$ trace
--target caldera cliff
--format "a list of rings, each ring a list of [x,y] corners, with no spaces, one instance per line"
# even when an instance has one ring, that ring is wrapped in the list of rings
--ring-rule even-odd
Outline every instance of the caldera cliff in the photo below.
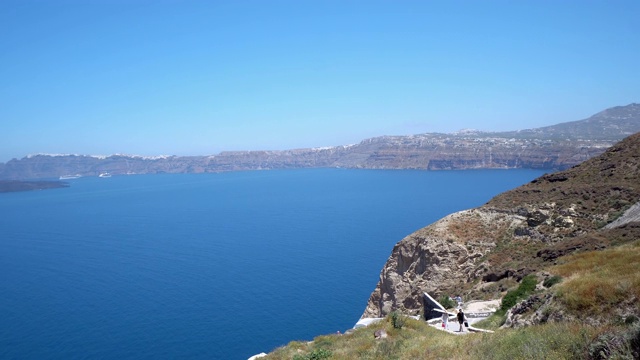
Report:
[[[640,238],[640,132],[616,144],[600,155],[564,171],[545,175],[525,185],[497,196],[481,207],[454,213],[406,237],[396,244],[381,272],[379,282],[370,297],[362,317],[382,317],[397,309],[410,315],[421,313],[422,293],[426,291],[435,296],[461,294],[466,297],[480,298],[496,298],[508,288],[528,274],[536,272],[556,262],[559,258],[577,251],[604,249],[611,245]]]
[[[73,174],[92,177],[107,171],[113,175],[134,174],[185,173],[204,173],[228,171],[332,167],[365,169],[414,169],[431,170],[515,168],[550,169],[566,169],[601,153],[607,148],[627,136],[640,130],[640,104],[632,104],[609,108],[583,120],[568,122],[546,127],[507,132],[463,131],[451,134],[431,133],[403,136],[383,136],[364,140],[356,144],[317,148],[265,151],[230,151],[208,156],[158,156],[148,157],[129,155],[96,156],[80,155],[33,155],[0,163],[0,180],[17,180],[49,178]]]

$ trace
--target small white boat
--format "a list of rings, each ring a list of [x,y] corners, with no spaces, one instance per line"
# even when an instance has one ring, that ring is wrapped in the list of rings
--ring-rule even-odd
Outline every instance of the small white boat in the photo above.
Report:
[[[81,177],[81,175],[77,174],[73,175],[63,175],[59,177],[59,180],[63,180],[76,179]]]
[[[107,172],[103,172],[105,173],[101,173],[100,172],[99,177],[104,178],[112,177],[111,176],[111,174]]]

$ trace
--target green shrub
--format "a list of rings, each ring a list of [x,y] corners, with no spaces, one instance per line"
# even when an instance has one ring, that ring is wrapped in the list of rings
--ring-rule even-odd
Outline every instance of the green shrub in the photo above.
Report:
[[[522,280],[518,287],[516,289],[508,291],[506,295],[502,299],[500,310],[505,312],[516,304],[520,300],[525,298],[529,295],[534,292],[536,285],[537,281],[535,275],[526,275]]]
[[[524,277],[519,287],[522,291],[527,293],[528,294],[532,293],[535,290],[537,282],[537,279],[535,275],[531,274]]]
[[[438,302],[446,309],[450,309],[456,307],[457,303],[448,296],[444,295],[443,295],[439,297]]]
[[[295,355],[292,360],[319,360],[326,359],[332,356],[332,352],[329,350],[322,348],[318,348],[303,356],[304,355]]]
[[[501,310],[506,311],[515,305],[518,299],[519,294],[518,294],[517,290],[510,290],[503,298],[501,304]]]
[[[560,276],[556,275],[554,275],[544,280],[543,285],[544,286],[547,288],[549,288],[554,285],[559,283],[563,280],[562,279]]]
[[[395,329],[401,329],[404,325],[406,321],[406,317],[396,311],[393,311],[390,315],[392,324]]]

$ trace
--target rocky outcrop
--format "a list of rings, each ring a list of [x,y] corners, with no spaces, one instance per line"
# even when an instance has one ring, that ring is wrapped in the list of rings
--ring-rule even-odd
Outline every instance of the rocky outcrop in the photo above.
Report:
[[[395,246],[380,275],[380,280],[367,305],[363,317],[382,317],[394,310],[400,310],[404,313],[415,315],[421,310],[420,298],[424,291],[435,295],[450,294],[460,285],[486,274],[490,268],[483,266],[477,266],[477,262],[496,247],[498,239],[509,235],[527,220],[522,216],[481,209],[473,209],[452,214],[427,227],[408,236]]]
[[[632,206],[620,217],[605,226],[606,229],[613,229],[617,228],[633,223],[640,223],[640,201]]]
[[[550,307],[552,302],[552,294],[546,294],[544,295],[533,295],[517,304],[507,312],[506,319],[502,327],[509,328],[518,328],[532,325],[554,320],[566,320],[567,315],[558,311],[550,311]]]
[[[408,236],[396,244],[381,272],[379,281],[368,302],[362,317],[382,317],[395,310],[414,315],[421,311],[420,296],[425,291],[437,297],[441,294],[480,293],[493,283],[508,279],[516,281],[562,256],[581,250],[599,250],[615,242],[622,243],[640,235],[640,225],[637,221],[640,190],[640,132],[613,146],[603,154],[563,172],[545,175],[523,186],[499,195],[481,207],[452,214]]]

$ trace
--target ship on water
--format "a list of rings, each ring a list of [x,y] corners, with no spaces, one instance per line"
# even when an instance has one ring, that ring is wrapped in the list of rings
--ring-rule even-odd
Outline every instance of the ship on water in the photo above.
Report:
[[[59,177],[59,180],[65,180],[76,179],[81,177],[81,175],[77,174],[73,175],[63,175]]]

